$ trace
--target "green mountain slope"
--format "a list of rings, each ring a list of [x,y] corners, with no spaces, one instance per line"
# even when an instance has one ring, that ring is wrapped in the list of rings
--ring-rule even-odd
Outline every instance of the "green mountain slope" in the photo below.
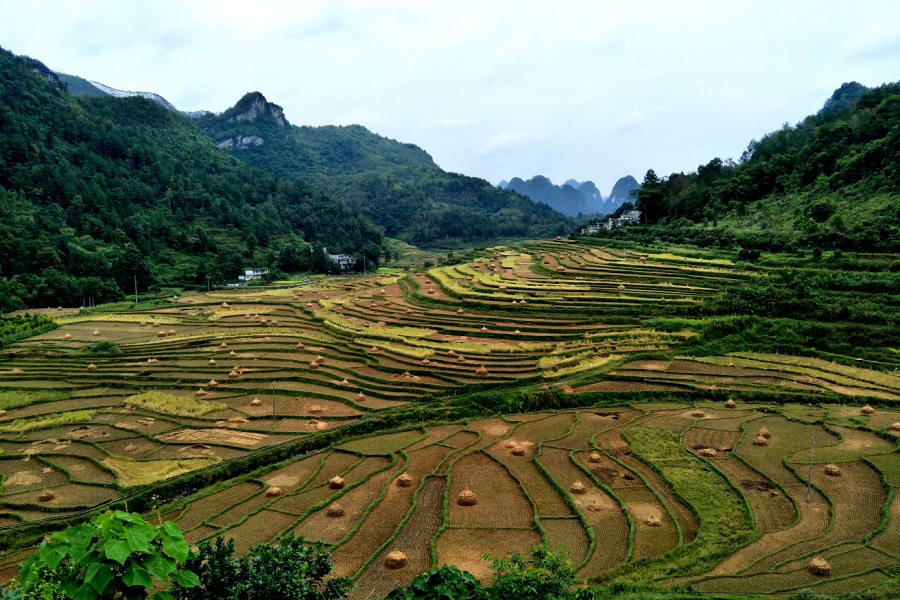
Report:
[[[299,181],[279,179],[232,158],[215,146],[193,122],[140,97],[71,96],[57,76],[41,63],[0,49],[0,215],[0,307],[74,305],[87,295],[106,301],[134,291],[133,276],[142,290],[154,284],[197,282],[233,280],[245,266],[274,265],[286,247],[294,249],[294,268],[308,267],[309,252],[295,252],[308,243],[378,259],[383,236],[376,226],[344,204]]]
[[[418,244],[429,245],[479,241],[502,237],[556,236],[568,232],[572,224],[565,216],[518,194],[498,188],[481,179],[443,171],[424,150],[415,145],[402,143],[377,135],[358,125],[346,126],[300,127],[291,125],[284,118],[281,107],[268,102],[261,93],[246,94],[234,107],[220,115],[207,115],[197,120],[198,125],[222,148],[237,158],[280,177],[299,177],[342,199],[381,226],[387,235]]]
[[[716,158],[691,173],[676,173],[660,178],[651,170],[647,174],[638,193],[637,206],[647,212],[651,226],[617,231],[605,235],[656,238],[701,244],[735,244],[762,250],[807,247],[892,251],[900,251],[900,82],[869,89],[853,82],[838,89],[822,110],[794,126],[787,125],[751,143],[737,164]]]

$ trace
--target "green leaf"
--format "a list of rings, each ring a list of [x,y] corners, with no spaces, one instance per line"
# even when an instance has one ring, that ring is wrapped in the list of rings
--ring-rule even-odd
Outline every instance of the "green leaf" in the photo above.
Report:
[[[151,600],[175,600],[174,596],[168,592],[164,591],[160,591],[153,596]]]
[[[135,517],[130,513],[118,510],[117,510],[112,514],[116,519],[130,523],[135,522]]]
[[[170,521],[166,521],[163,525],[166,532],[171,536],[177,538],[183,539],[183,535],[176,523]]]
[[[131,551],[128,541],[115,539],[110,539],[105,542],[103,549],[107,558],[123,564],[130,555]]]
[[[129,546],[132,551],[146,553],[150,551],[149,542],[152,536],[153,530],[151,525],[149,533],[146,526],[138,524],[130,524],[126,526],[126,538]]]
[[[98,594],[102,595],[106,587],[113,577],[113,571],[111,566],[104,562],[93,562],[87,569],[85,573],[85,583],[89,584]]]
[[[198,576],[191,571],[185,570],[175,572],[174,577],[179,586],[186,587],[199,587],[201,584]]]
[[[153,586],[153,581],[150,572],[140,566],[133,561],[129,561],[129,563],[123,574],[122,581],[129,586],[139,586],[144,588]]]
[[[189,547],[186,541],[179,536],[180,538],[170,537],[163,541],[163,552],[167,555],[179,562],[183,562],[187,558],[189,551]]]
[[[55,571],[59,563],[66,556],[66,548],[58,544],[48,544],[41,549],[39,555],[41,560],[48,566],[51,571]]]
[[[162,581],[166,581],[169,575],[177,569],[177,563],[169,558],[161,554],[154,554],[149,556],[142,561],[141,566],[146,569],[157,579]]]
[[[95,600],[100,596],[93,587],[87,583],[83,583],[77,590],[77,591],[74,595],[74,600]]]

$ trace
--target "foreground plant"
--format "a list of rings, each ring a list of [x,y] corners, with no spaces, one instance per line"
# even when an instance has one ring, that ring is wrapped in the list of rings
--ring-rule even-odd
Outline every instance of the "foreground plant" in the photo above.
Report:
[[[142,599],[147,597],[147,588],[172,581],[185,588],[199,586],[199,578],[192,572],[179,567],[193,555],[177,525],[171,521],[156,527],[138,515],[120,511],[107,511],[88,522],[51,534],[25,563],[20,570],[16,595],[24,599],[54,600],[60,598],[79,600],[93,600],[101,598]],[[169,592],[158,592],[153,596],[154,600],[175,600]]]

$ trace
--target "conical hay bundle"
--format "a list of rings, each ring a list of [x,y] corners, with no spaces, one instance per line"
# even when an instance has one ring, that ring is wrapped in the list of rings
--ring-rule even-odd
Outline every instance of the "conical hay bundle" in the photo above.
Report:
[[[140,447],[134,444],[129,444],[123,449],[127,452],[132,452],[137,451]]]
[[[862,408],[860,412],[863,414],[870,415],[876,413],[875,409],[868,405],[866,405],[866,406]]]
[[[691,413],[693,417],[700,418],[701,418],[706,416],[704,412],[700,410],[696,410]]]
[[[334,476],[329,482],[329,488],[334,489],[342,489],[345,484],[344,480],[339,476]]]
[[[433,295],[435,293],[433,289],[429,289],[427,292],[428,295]]]
[[[326,360],[325,358],[321,356],[317,356],[316,360],[314,361],[320,364],[323,364]]]
[[[237,353],[233,350],[229,352],[228,356],[236,357],[237,355]]]
[[[282,496],[283,492],[281,488],[276,486],[271,486],[266,490],[265,497],[277,497]]]
[[[153,322],[152,325],[153,328],[157,328],[160,327],[160,323],[158,322]]]
[[[375,326],[384,327],[387,325],[386,322],[382,321],[378,321]]]
[[[343,379],[340,383],[340,385],[350,385],[350,383],[347,379]]]
[[[825,471],[826,475],[834,477],[841,477],[841,470],[835,463],[831,463],[825,466]]]
[[[724,404],[725,408],[736,408],[737,404],[732,398],[730,398]]]
[[[404,473],[398,477],[397,482],[398,487],[408,488],[412,486],[413,480],[408,474]]]
[[[454,350],[450,350],[446,353],[447,355],[448,356],[456,356],[456,354]]]
[[[384,565],[387,569],[396,570],[404,568],[408,565],[408,558],[403,552],[397,551],[393,551],[385,558]]]
[[[306,308],[313,308],[314,306],[314,304],[310,302],[308,302],[305,304]]]
[[[765,428],[761,428],[756,435],[764,438],[769,439],[771,438],[771,433]]]
[[[238,378],[239,376],[238,372],[232,371],[228,373],[228,378],[233,379]]]
[[[214,380],[210,380],[207,385],[209,387],[214,387],[218,385],[218,382]]]
[[[461,308],[456,311],[456,313],[460,315],[464,314],[466,312]]]
[[[717,450],[713,448],[703,448],[698,451],[699,456],[704,457],[713,457],[717,456]]]
[[[163,331],[161,331],[157,333],[158,338],[163,338],[167,337],[167,333]]]
[[[328,517],[335,518],[341,517],[346,514],[344,508],[338,503],[334,501],[326,510],[326,514]]]
[[[217,363],[214,359],[210,359],[208,362],[208,365],[211,366],[216,366],[217,364]]]
[[[379,350],[377,346],[373,346],[368,350],[371,352],[378,352]]]
[[[459,356],[457,359],[458,362],[465,362],[466,360],[464,356]]]
[[[48,502],[54,500],[56,497],[52,491],[48,490],[44,490],[38,497],[39,502]]]
[[[510,439],[505,442],[504,447],[508,449],[512,449],[518,445],[515,441]]]
[[[484,365],[482,365],[477,369],[476,370],[476,375],[487,375],[488,371]]]
[[[145,322],[141,322],[139,325],[139,327],[147,327],[148,324]]]
[[[100,335],[100,331],[98,330],[94,330],[92,334],[94,336],[98,336]]]
[[[250,403],[251,406],[261,406],[262,404],[261,400],[257,398],[254,398]]]
[[[98,368],[92,363],[88,365],[87,370],[95,370]]]
[[[221,348],[227,348],[228,346],[229,345],[225,342],[221,342],[219,346]]]
[[[501,290],[507,290],[507,286],[505,285],[500,285],[498,289]]]
[[[757,435],[753,442],[753,445],[763,447],[768,446],[769,444],[768,438],[765,437],[761,435]]]
[[[517,329],[517,330],[514,331],[514,334],[521,334],[521,331]]]
[[[405,314],[413,314],[414,312],[413,310],[409,309],[408,308],[405,312]]]
[[[222,308],[226,309],[230,307],[229,306],[228,304],[223,302],[221,306],[221,308]]]
[[[5,410],[0,409],[0,417],[3,417],[7,416],[8,412]]]
[[[526,450],[524,446],[516,444],[512,449],[510,453],[514,456],[523,456],[526,454]]]
[[[888,428],[892,431],[900,431],[900,421],[894,423]]]
[[[577,494],[583,494],[587,493],[587,488],[579,481],[577,481],[571,485],[569,489],[572,493]]]
[[[72,339],[72,335],[68,333],[66,333],[63,337],[63,339]]]
[[[317,369],[319,368],[319,364],[316,362],[314,361],[309,364],[309,368],[313,369]]]
[[[317,405],[312,405],[308,410],[309,413],[314,414],[318,414],[324,412],[324,410],[321,406]]]
[[[268,320],[264,318],[260,320],[260,324],[267,324],[268,322]]]
[[[655,515],[651,515],[646,519],[644,520],[644,524],[651,527],[661,527],[662,523],[661,519]]]
[[[472,491],[467,488],[465,488],[458,496],[456,503],[461,506],[475,506],[478,502],[476,495]]]
[[[208,392],[204,390],[202,388],[198,390],[193,394],[197,397],[202,397],[208,395]]]
[[[480,331],[485,332],[489,331],[488,330],[485,326],[481,326],[483,327],[480,330]]]
[[[361,392],[360,392],[356,395],[355,399],[358,401],[360,401],[365,400],[366,396]]]
[[[832,567],[825,559],[820,556],[816,556],[809,562],[808,570],[812,575],[819,576],[830,576],[832,572]]]
[[[597,452],[593,452],[588,456],[588,461],[591,463],[600,463],[603,461],[603,457],[599,454]]]
[[[600,505],[596,499],[595,498],[587,508],[587,510],[594,512],[599,512],[603,510],[601,505]]]
[[[421,362],[423,363],[421,364],[430,364],[431,362],[431,361],[427,359],[423,359]]]
[[[296,346],[294,347],[297,349],[301,349],[305,348],[305,346],[302,342],[298,342]]]

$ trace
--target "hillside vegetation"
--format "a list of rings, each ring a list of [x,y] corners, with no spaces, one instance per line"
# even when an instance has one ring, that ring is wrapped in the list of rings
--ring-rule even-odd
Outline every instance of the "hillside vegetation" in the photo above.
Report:
[[[500,189],[481,179],[443,171],[424,150],[413,144],[401,143],[378,135],[359,125],[313,127],[292,125],[285,120],[280,107],[267,101],[258,91],[246,95],[232,108],[220,115],[206,115],[196,122],[220,146],[247,163],[280,177],[291,178],[299,177],[340,198],[382,227],[386,235],[421,245],[450,245],[461,242],[477,242],[491,238],[552,236],[568,233],[572,225],[565,216],[546,206],[512,192]]]
[[[615,232],[616,236],[654,238],[707,245],[736,243],[749,248],[778,250],[808,247],[896,251],[900,244],[900,83],[891,83],[869,90],[854,82],[838,88],[822,110],[793,126],[787,125],[750,143],[738,162],[715,158],[693,172],[660,177],[651,169],[646,175],[637,198],[638,208],[645,210],[650,229]]]
[[[70,96],[60,79],[41,63],[0,49],[0,211],[0,306],[6,310],[35,306],[78,305],[85,296],[108,302],[134,290],[134,276],[140,291],[154,284],[178,284],[235,279],[240,270],[255,263],[274,264],[285,246],[314,244],[331,250],[365,254],[376,263],[381,253],[382,233],[366,218],[301,181],[281,179],[248,166],[219,150],[190,120],[139,97]]]

